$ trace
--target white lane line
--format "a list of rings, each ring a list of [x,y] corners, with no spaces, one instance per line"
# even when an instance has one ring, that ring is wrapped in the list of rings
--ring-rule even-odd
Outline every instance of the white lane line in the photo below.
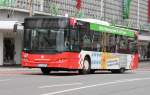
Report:
[[[41,86],[37,88],[45,88],[56,87],[65,86],[78,85],[82,85],[82,83],[74,83],[70,84],[61,84],[53,85]]]
[[[0,80],[0,82],[9,81],[12,79],[3,79],[5,80]]]
[[[47,93],[45,94],[40,94],[43,95],[53,95],[62,93],[69,92],[73,91],[78,90],[89,88],[95,87],[98,86],[102,86],[113,85],[121,83],[131,82],[136,81],[149,80],[150,80],[150,78],[137,78],[133,79],[128,79],[118,80],[111,82],[102,83],[93,85],[89,85],[77,88],[68,89],[60,91]]]

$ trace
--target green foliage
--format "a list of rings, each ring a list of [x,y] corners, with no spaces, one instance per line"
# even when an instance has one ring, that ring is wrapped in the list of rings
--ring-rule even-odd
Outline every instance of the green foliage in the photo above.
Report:
[[[112,20],[111,24],[113,25],[111,26],[115,26],[116,25],[116,21],[114,20]]]
[[[6,6],[4,7],[13,6],[16,0],[0,0],[0,6]]]
[[[79,18],[83,18],[84,17],[84,13],[81,11],[76,11],[75,13],[75,17]]]
[[[55,4],[51,4],[49,7],[49,11],[52,15],[57,16],[59,13],[59,7]]]

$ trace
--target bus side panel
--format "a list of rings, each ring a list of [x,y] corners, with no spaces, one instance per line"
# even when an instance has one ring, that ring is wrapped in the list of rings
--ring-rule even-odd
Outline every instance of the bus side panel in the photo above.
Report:
[[[100,62],[101,62],[100,65],[100,69],[118,69],[122,68],[129,69],[136,69],[138,66],[138,54],[130,55],[132,54],[124,54],[114,53],[110,53],[102,52]]]
[[[129,54],[124,54],[114,53],[100,52],[84,51],[83,51],[79,54],[81,55],[80,60],[81,67],[82,67],[83,61],[86,55],[89,55],[91,59],[91,69],[100,69],[104,70],[115,69],[125,68],[126,69],[132,69],[137,67],[137,58],[135,55],[133,59],[133,55]],[[132,63],[132,67],[131,65]]]
[[[100,52],[92,52],[91,55],[91,69],[100,69],[101,59],[101,57],[102,53]]]
[[[129,69],[136,69],[138,66],[138,54],[132,54],[134,55],[129,54],[125,54],[113,53],[109,53],[103,52],[101,53],[100,64],[100,69],[107,69],[105,70],[110,69],[118,69],[122,68]]]
[[[91,60],[91,69],[107,69],[105,70],[110,69],[119,69],[120,67],[120,55],[113,53],[115,54],[111,53],[101,52],[85,51],[83,51],[79,54],[81,55],[80,60],[81,68],[83,64],[83,61],[86,55],[90,56]]]
[[[110,53],[102,52],[101,57],[100,69],[119,69],[120,67],[120,56],[119,55],[114,53]]]

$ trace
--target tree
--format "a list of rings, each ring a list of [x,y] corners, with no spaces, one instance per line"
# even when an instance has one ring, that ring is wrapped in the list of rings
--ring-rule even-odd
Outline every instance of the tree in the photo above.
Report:
[[[55,4],[51,4],[49,7],[49,12],[53,15],[57,16],[59,13],[59,9],[57,5]]]
[[[85,16],[84,15],[83,11],[76,11],[75,13],[75,17],[81,18]]]
[[[15,0],[0,0],[0,6],[7,6],[5,7],[9,6],[12,6],[15,2]]]

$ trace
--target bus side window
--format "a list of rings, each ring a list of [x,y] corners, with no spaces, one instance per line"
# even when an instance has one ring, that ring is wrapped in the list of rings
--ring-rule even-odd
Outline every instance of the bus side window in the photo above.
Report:
[[[124,36],[118,36],[118,40],[117,38],[118,42],[117,40],[118,53],[122,53],[129,54],[130,52],[129,46],[128,37]]]
[[[83,34],[83,48],[87,50],[89,50],[91,46],[91,40],[89,36],[85,34],[84,36]]]
[[[132,42],[131,40],[129,45],[130,49],[130,52],[131,54],[137,52],[138,52],[138,50],[137,41],[132,40]]]
[[[92,50],[95,51],[100,52],[101,50],[102,44],[101,46],[101,41],[102,37],[101,39],[101,33],[94,31],[93,30],[93,34],[92,37],[93,35],[92,40],[91,46],[92,44]]]
[[[80,34],[80,47],[84,50],[86,50],[91,51],[92,49],[92,31],[90,31],[89,26],[90,28],[89,23],[82,23],[84,24],[77,26],[80,28],[78,28],[80,32],[79,36]]]
[[[109,52],[114,53],[115,53],[116,47],[116,39],[114,34],[110,34],[108,40],[108,42]]]
[[[79,41],[78,36],[79,36],[78,33],[77,29],[71,29],[70,32],[70,41],[69,46],[70,44],[70,49],[73,51],[80,51]]]

